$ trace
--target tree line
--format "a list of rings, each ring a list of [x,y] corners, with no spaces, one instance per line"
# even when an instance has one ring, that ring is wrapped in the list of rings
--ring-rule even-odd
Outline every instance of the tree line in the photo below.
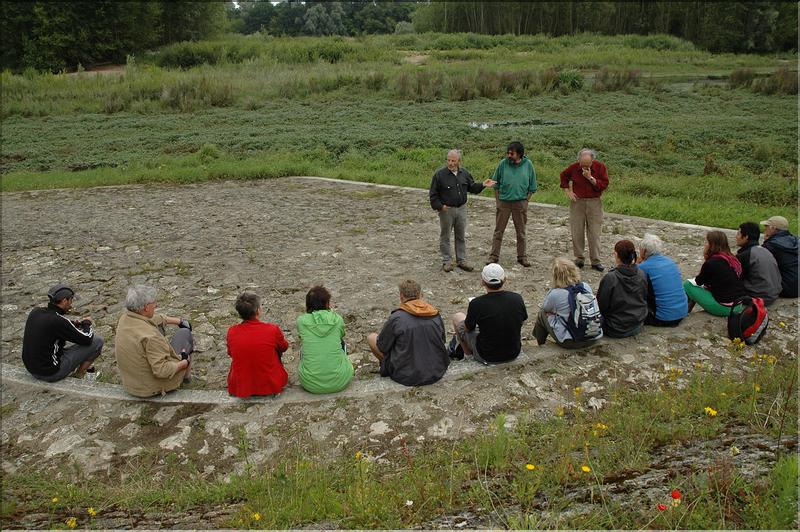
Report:
[[[735,2],[679,1],[638,1],[499,2],[434,1],[420,5],[414,15],[414,27],[417,32],[470,32],[488,34],[547,34],[556,36],[585,32],[613,35],[620,34],[669,34],[689,40],[698,46],[713,52],[753,52],[758,53],[796,50],[798,35],[798,2],[774,1]]]

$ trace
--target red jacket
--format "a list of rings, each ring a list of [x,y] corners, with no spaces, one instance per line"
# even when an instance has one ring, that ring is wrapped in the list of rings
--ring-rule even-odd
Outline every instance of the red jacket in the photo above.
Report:
[[[573,181],[573,192],[580,198],[593,198],[600,197],[603,191],[607,188],[609,181],[606,166],[601,161],[593,160],[590,166],[591,174],[597,181],[597,186],[593,185],[584,177],[579,163],[576,162],[567,167],[560,175],[560,186],[565,189],[569,187],[569,181]]]
[[[280,393],[288,382],[288,376],[278,355],[288,349],[288,344],[280,328],[274,324],[266,323],[256,319],[252,319],[230,327],[227,333],[227,341],[228,355],[232,358],[228,379],[228,392],[235,397],[249,397],[253,395],[272,395]]]

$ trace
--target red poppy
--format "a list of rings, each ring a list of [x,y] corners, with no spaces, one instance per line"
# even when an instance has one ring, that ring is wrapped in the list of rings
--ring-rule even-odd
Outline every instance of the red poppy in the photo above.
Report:
[[[682,496],[681,492],[677,489],[673,489],[671,493],[671,495],[672,499],[679,500],[680,500]]]
[[[668,507],[664,504],[660,503],[657,506],[658,510],[661,511],[665,511],[667,508]]]

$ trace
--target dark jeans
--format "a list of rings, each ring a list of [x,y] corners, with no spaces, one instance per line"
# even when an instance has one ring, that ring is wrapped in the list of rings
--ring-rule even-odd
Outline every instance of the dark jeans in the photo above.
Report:
[[[655,326],[660,327],[677,327],[681,323],[682,319],[667,321],[657,319],[654,312],[650,311],[647,316],[645,320],[645,325]]]

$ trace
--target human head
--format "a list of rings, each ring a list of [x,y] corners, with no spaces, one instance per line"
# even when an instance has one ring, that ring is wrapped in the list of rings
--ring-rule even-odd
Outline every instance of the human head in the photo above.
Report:
[[[579,270],[572,260],[562,257],[554,259],[552,270],[552,278],[553,288],[563,288],[577,283],[581,280]]]
[[[704,248],[704,257],[707,259],[712,256],[719,253],[731,254],[727,236],[724,232],[717,230],[707,232],[706,236],[706,240]]]
[[[481,273],[481,280],[483,285],[490,290],[498,290],[502,288],[506,279],[506,275],[504,270],[498,263],[490,263],[484,267]]]
[[[452,149],[447,152],[446,162],[447,161],[447,168],[453,171],[457,171],[461,163],[462,158],[462,154],[460,150],[456,149]]]
[[[153,317],[156,306],[156,289],[152,286],[140,284],[129,287],[125,301],[126,308],[130,311],[144,316],[149,318]]]
[[[760,230],[759,225],[754,222],[745,222],[740,225],[736,235],[736,242],[737,246],[741,247],[745,245],[749,242],[753,242],[758,244],[760,236]]]
[[[421,288],[420,284],[413,280],[409,280],[407,279],[400,283],[399,288],[400,298],[402,302],[418,299],[420,299],[421,295]]]
[[[63,283],[57,283],[48,290],[47,294],[50,302],[66,311],[71,308],[75,295],[74,291]]]
[[[324,310],[330,308],[331,293],[322,285],[318,285],[311,288],[306,295],[306,312],[311,313],[318,310]]]
[[[244,321],[256,318],[260,313],[260,308],[261,306],[260,299],[256,294],[248,292],[244,292],[237,297],[235,304],[235,308],[240,317]]]
[[[514,141],[509,144],[507,148],[507,155],[509,162],[517,163],[521,160],[524,155],[524,147],[522,143],[518,141]]]
[[[620,264],[631,265],[635,263],[636,259],[636,252],[634,244],[629,240],[620,240],[615,244],[614,249],[615,254]]]
[[[646,233],[640,243],[640,255],[643,260],[650,256],[663,253],[663,241],[656,235]]]
[[[597,155],[595,151],[591,149],[587,148],[582,148],[578,153],[576,159],[582,167],[586,167],[590,166],[592,161],[596,159]]]
[[[777,232],[783,230],[788,230],[788,221],[785,217],[779,216],[773,216],[768,219],[759,223],[765,226],[765,230],[764,232],[766,237],[770,237]]]

